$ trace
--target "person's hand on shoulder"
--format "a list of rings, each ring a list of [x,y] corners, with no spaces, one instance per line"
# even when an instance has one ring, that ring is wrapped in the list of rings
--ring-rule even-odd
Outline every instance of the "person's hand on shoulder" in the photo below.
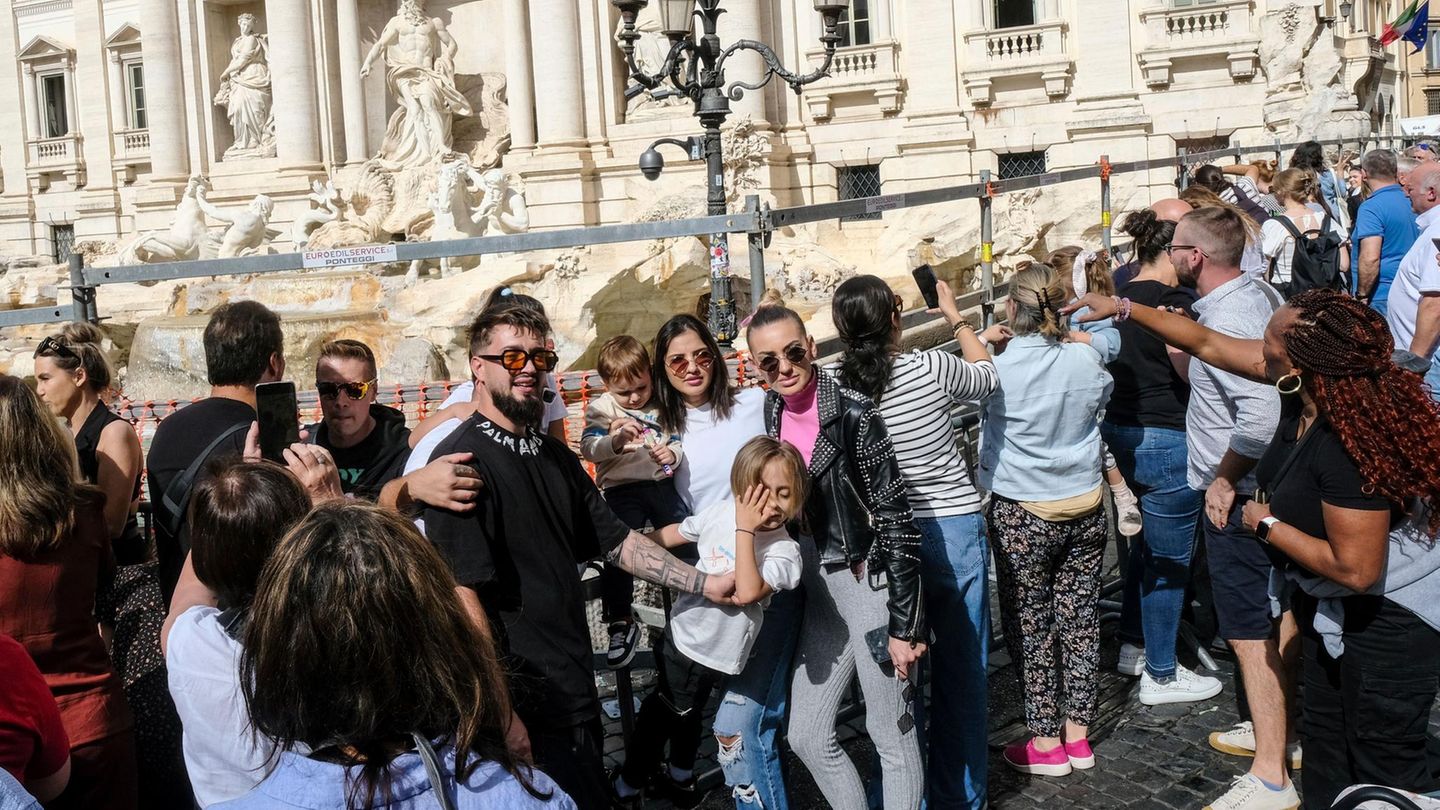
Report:
[[[463,513],[473,509],[483,484],[480,474],[467,463],[474,458],[471,453],[454,453],[437,458],[405,478],[409,498],[439,509]]]

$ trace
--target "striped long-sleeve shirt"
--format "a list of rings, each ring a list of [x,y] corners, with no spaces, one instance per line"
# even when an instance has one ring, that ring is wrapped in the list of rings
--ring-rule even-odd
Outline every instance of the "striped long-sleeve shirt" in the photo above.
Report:
[[[951,419],[957,402],[984,399],[998,387],[998,376],[993,364],[987,360],[972,364],[946,351],[914,351],[896,356],[889,385],[881,398],[879,409],[889,432],[914,514],[918,517],[945,517],[977,512],[981,501],[960,452]]]

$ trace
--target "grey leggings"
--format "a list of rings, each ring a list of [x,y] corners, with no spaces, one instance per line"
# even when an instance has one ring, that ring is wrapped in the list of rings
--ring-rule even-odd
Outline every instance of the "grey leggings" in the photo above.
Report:
[[[867,576],[858,582],[849,567],[821,567],[813,541],[801,540],[806,605],[799,638],[790,702],[791,712],[788,739],[792,748],[811,773],[828,803],[836,810],[867,810],[866,792],[858,770],[838,742],[836,722],[841,701],[857,671],[866,706],[866,727],[880,756],[885,810],[912,810],[919,807],[923,794],[924,772],[911,703],[916,691],[903,681],[885,675],[868,650],[865,633],[888,625],[887,590],[872,591]]]

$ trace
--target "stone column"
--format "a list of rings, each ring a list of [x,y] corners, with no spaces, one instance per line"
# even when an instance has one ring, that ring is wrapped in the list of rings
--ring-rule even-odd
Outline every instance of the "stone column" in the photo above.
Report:
[[[526,0],[505,0],[505,39],[508,107],[510,121],[512,149],[527,149],[533,147],[536,141],[535,108],[535,92],[531,69],[532,59],[528,10]]]
[[[180,36],[175,0],[140,0],[139,18],[143,20],[142,47],[146,77],[147,113],[149,120],[152,171],[157,178],[176,180],[186,177],[189,173],[188,136],[184,106],[185,96],[181,79]]]
[[[584,122],[578,8],[576,0],[531,0],[535,19],[544,21],[545,47],[542,51],[535,51],[532,56],[536,118],[538,123],[538,145],[543,148],[577,148],[587,146]]]
[[[266,0],[265,30],[269,36],[269,54],[272,79],[272,108],[274,112],[277,155],[283,167],[309,168],[322,163],[320,139],[319,111],[316,96],[315,59],[310,17],[310,4],[294,0]]]
[[[41,132],[42,110],[39,98],[38,83],[31,65],[27,63],[23,65],[23,87],[27,140],[32,141],[39,139]]]
[[[64,65],[64,71],[66,95],[67,134],[73,136],[78,135],[80,130],[78,114],[79,108],[77,86],[77,73],[74,61],[66,61]]]
[[[127,114],[129,102],[127,97],[120,55],[118,51],[110,51],[107,55],[107,75],[111,114],[110,119],[112,132],[119,132],[130,128],[130,122]]]
[[[357,0],[339,0],[337,6],[337,24],[341,93],[345,133],[346,163],[362,162],[370,157],[363,82],[359,74],[362,59],[360,45],[360,29]]]
[[[731,0],[723,5],[728,12],[720,17],[717,26],[722,47],[727,47],[742,39],[760,41],[775,48],[785,62],[789,58],[783,43],[769,41],[766,36],[767,21],[763,16],[770,5],[759,0]],[[727,86],[737,80],[755,83],[765,72],[764,60],[751,51],[736,52],[725,64]],[[731,122],[746,117],[757,123],[767,121],[768,107],[766,103],[768,88],[746,92],[740,102],[731,102]],[[814,14],[813,8],[800,11],[801,15]],[[793,71],[796,65],[786,65]]]

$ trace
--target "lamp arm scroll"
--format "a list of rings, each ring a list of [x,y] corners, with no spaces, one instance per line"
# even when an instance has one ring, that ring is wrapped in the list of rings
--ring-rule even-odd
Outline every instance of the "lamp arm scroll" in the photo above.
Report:
[[[725,93],[733,101],[740,101],[747,90],[759,90],[768,84],[774,76],[785,82],[799,95],[803,86],[814,82],[828,75],[835,55],[835,46],[833,42],[826,42],[824,62],[816,69],[808,74],[800,75],[785,68],[779,56],[766,44],[752,40],[739,40],[725,49],[716,61],[716,71],[723,71],[724,62],[734,53],[744,50],[752,51],[760,55],[766,66],[766,72],[754,83],[737,80],[728,84]]]

